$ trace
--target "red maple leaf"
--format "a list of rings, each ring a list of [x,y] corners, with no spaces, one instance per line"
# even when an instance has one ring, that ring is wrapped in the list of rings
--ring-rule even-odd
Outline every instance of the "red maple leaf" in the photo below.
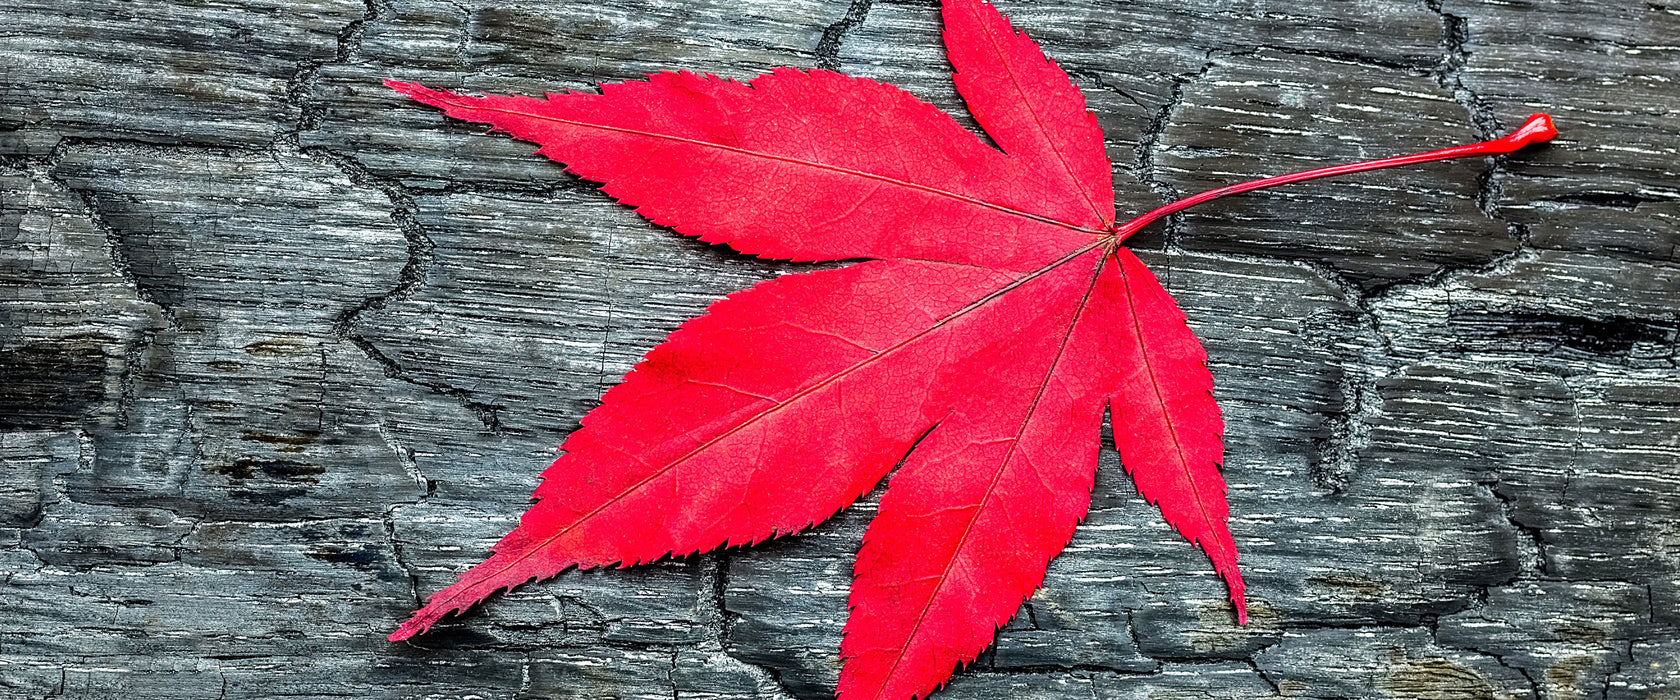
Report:
[[[1180,533],[1205,551],[1228,586],[1239,623],[1247,615],[1221,475],[1223,427],[1204,353],[1169,294],[1121,241],[1155,220],[1209,199],[1286,182],[1440,159],[1507,153],[1556,134],[1543,114],[1503,139],[1412,156],[1304,172],[1203,193],[1119,225],[1101,130],[1064,72],[984,0],[945,0],[945,40],[957,88],[996,150],[933,107],[894,87],[830,72],[781,68],[746,83],[690,73],[663,73],[581,94],[471,97],[388,80],[390,87],[448,113],[542,145],[539,151],[656,223],[751,255],[798,261],[869,259],[847,267],[781,277],[720,300],[649,353],[566,440],[518,528],[390,637],[404,640],[498,591],[574,567],[625,566],[789,535],[823,521],[867,492],[900,462],[858,554],[842,653],[841,698],[899,699],[926,696],[985,648],[1033,590],[1088,510],[1104,410],[1111,412],[1117,450],[1140,491]]]

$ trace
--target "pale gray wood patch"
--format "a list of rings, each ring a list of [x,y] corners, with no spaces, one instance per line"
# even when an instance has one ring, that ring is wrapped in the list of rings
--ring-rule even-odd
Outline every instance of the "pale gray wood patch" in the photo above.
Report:
[[[574,572],[511,592],[407,645],[383,636],[515,524],[558,443],[650,346],[721,295],[804,267],[738,256],[655,228],[519,144],[407,102],[378,83],[388,77],[466,91],[543,94],[678,69],[745,79],[776,66],[825,67],[901,85],[974,128],[948,78],[931,0],[578,1],[468,0],[19,0],[0,7],[0,695],[23,698],[823,698],[833,692],[852,560],[880,490],[822,527],[756,546],[627,569]],[[1280,2],[999,0],[1082,87],[1106,135],[1122,215],[1238,179],[1491,138],[1541,108],[1560,118],[1558,143],[1510,157],[1364,175],[1220,202],[1133,239],[1207,344],[1228,426],[1226,474],[1251,602],[1252,624],[1238,628],[1208,563],[1136,495],[1115,454],[1105,450],[1090,514],[1035,596],[939,698],[1663,698],[1680,692],[1680,90],[1680,5],[1626,0]]]

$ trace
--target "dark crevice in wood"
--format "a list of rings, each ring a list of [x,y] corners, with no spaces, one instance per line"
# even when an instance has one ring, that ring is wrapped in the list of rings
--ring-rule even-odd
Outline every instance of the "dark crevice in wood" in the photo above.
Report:
[[[363,299],[360,304],[340,315],[331,329],[335,336],[350,342],[383,368],[386,376],[451,397],[474,414],[491,434],[503,434],[499,413],[504,407],[472,399],[470,391],[445,384],[418,379],[356,330],[357,321],[364,314],[386,308],[390,303],[410,298],[424,286],[428,271],[435,262],[435,245],[418,219],[418,206],[403,186],[377,177],[354,159],[322,148],[305,148],[304,153],[336,167],[356,184],[377,189],[385,194],[393,204],[391,218],[403,234],[407,247],[407,260],[399,274],[398,283],[385,292]]]
[[[1255,659],[1253,655],[1241,659],[1253,669],[1254,674],[1270,688],[1273,693],[1283,697],[1282,689],[1277,680],[1264,670]]]
[[[55,185],[75,195],[83,205],[83,214],[94,227],[104,235],[105,253],[109,258],[113,271],[130,285],[141,300],[156,307],[171,329],[179,330],[181,326],[173,308],[162,301],[159,293],[144,282],[135,272],[123,234],[108,223],[101,211],[97,197],[94,193],[75,189],[49,169],[48,176]],[[54,162],[60,157],[62,150],[55,149]]]
[[[1134,177],[1155,192],[1162,203],[1169,203],[1179,199],[1184,195],[1160,176],[1156,163],[1155,155],[1166,129],[1171,125],[1174,113],[1183,102],[1185,85],[1206,76],[1216,63],[1212,58],[1214,52],[1210,49],[1204,56],[1205,62],[1196,73],[1172,76],[1169,99],[1156,110],[1147,127],[1138,137],[1134,150],[1134,163],[1131,169]],[[1178,249],[1179,232],[1183,225],[1183,213],[1175,213],[1163,222],[1167,250]]]
[[[1469,23],[1467,19],[1447,12],[1443,9],[1442,0],[1425,0],[1426,6],[1440,17],[1442,25],[1442,57],[1434,72],[1437,81],[1468,113],[1478,138],[1485,141],[1498,138],[1506,132],[1486,100],[1469,87],[1464,80],[1464,72],[1471,57]],[[1505,157],[1495,157],[1492,167],[1482,172],[1478,180],[1477,202],[1480,209],[1491,218],[1499,219],[1497,210],[1503,194],[1500,179],[1504,174]]]
[[[1547,202],[1617,209],[1627,211],[1636,211],[1641,205],[1668,202],[1680,201],[1680,194],[1660,193],[1662,194],[1615,192],[1584,192],[1531,200],[1531,203]]]
[[[1526,681],[1530,695],[1535,700],[1544,700],[1551,696],[1543,690],[1541,684],[1526,667],[1511,664],[1507,661],[1506,656],[1481,649],[1442,645],[1447,648],[1458,649],[1491,659],[1499,666],[1514,672]]]
[[[387,377],[425,388],[435,393],[453,398],[463,407],[472,412],[482,424],[485,430],[494,435],[500,435],[505,432],[498,413],[506,407],[474,400],[468,391],[441,383],[425,381],[412,376],[398,363],[380,350],[370,341],[360,335],[348,334],[343,338],[356,346],[370,359],[379,364]]]
[[[1291,55],[1306,56],[1324,59],[1332,62],[1343,63],[1401,72],[1413,75],[1426,75],[1432,66],[1393,61],[1349,51],[1301,47],[1286,45],[1263,44],[1255,48]]]
[[[832,71],[840,71],[839,51],[846,34],[852,29],[866,20],[873,0],[852,0],[843,18],[826,27],[815,50],[816,68]]]
[[[1509,580],[1494,585],[1505,585],[1526,577],[1543,578],[1550,576],[1547,563],[1547,547],[1541,527],[1525,524],[1520,521],[1519,508],[1513,497],[1501,489],[1502,481],[1496,480],[1478,482],[1499,504],[1500,512],[1516,537],[1517,561],[1518,567],[1513,577]]]
[[[387,540],[392,552],[393,559],[404,572],[408,579],[413,595],[415,608],[423,607],[425,601],[422,594],[419,574],[413,566],[405,560],[403,549],[397,537],[394,513],[402,505],[397,505],[387,510],[382,516],[382,520]],[[422,500],[431,495],[429,490]]]

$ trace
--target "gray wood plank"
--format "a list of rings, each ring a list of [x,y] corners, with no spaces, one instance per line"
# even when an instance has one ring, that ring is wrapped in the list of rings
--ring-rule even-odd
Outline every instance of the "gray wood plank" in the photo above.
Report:
[[[760,545],[621,570],[575,571],[509,593],[405,645],[383,636],[515,524],[553,451],[606,390],[671,329],[729,291],[808,267],[733,255],[651,225],[517,143],[444,118],[379,86],[388,77],[483,93],[576,90],[667,69],[747,78],[777,65],[829,68],[901,85],[975,128],[949,81],[932,0],[583,1],[465,0],[19,0],[0,6],[0,649],[0,696],[27,698],[823,698],[833,693],[853,555],[880,491],[818,528]],[[1251,624],[1238,628],[1208,563],[1136,495],[1115,453],[1105,450],[1090,514],[1039,590],[985,653],[936,698],[1660,698],[1680,691],[1680,174],[1679,9],[1663,2],[998,0],[1080,84],[1105,133],[1122,214],[1234,180],[1487,138],[1543,108],[1560,118],[1558,143],[1505,158],[1385,172],[1228,200],[1133,239],[1207,344],[1228,426],[1226,472],[1252,608]]]

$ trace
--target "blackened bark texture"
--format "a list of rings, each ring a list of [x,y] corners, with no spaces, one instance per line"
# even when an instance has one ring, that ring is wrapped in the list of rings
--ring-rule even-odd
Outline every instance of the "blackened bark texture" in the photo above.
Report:
[[[899,84],[968,120],[948,80],[934,2],[918,0],[8,0],[0,19],[0,696],[26,698],[824,698],[833,691],[851,562],[874,497],[810,532],[755,547],[623,570],[576,572],[518,590],[407,645],[383,638],[424,596],[448,584],[516,521],[556,445],[643,352],[718,296],[800,266],[733,256],[652,226],[519,144],[443,118],[379,86],[389,76],[458,90],[539,93],[681,68],[744,78],[778,65],[831,68]],[[1122,214],[1239,179],[1492,137],[1538,109],[1555,113],[1564,133],[1554,145],[1503,159],[1433,165],[1294,187],[1208,206],[1134,239],[1207,341],[1229,425],[1227,475],[1254,621],[1238,628],[1209,565],[1136,496],[1114,454],[1106,453],[1091,514],[1038,595],[940,698],[1678,698],[1680,683],[1680,5],[1638,0],[1141,0],[998,0],[1079,81],[1108,136]]]

